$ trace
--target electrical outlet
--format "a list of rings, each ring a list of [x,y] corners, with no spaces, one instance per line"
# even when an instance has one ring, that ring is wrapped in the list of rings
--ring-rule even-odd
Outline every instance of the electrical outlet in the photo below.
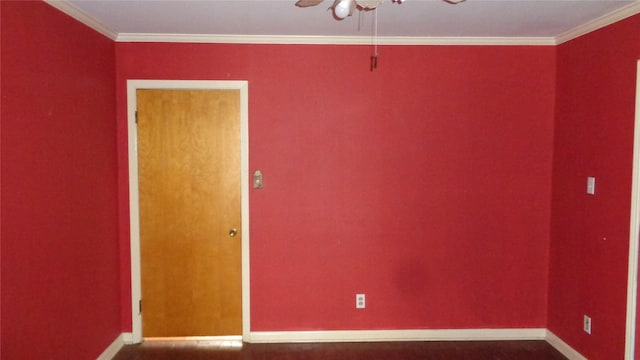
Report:
[[[586,315],[584,315],[583,322],[583,329],[587,334],[591,334],[592,326],[592,321],[590,317]]]
[[[595,195],[595,182],[596,181],[595,177],[588,177],[587,182],[587,194]]]
[[[364,309],[365,307],[365,294],[356,294],[356,309]]]

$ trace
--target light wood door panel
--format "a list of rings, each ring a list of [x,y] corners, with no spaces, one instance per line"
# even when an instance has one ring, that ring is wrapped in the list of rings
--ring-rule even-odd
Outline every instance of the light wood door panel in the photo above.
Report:
[[[143,337],[240,335],[242,331],[241,294],[240,139],[240,93],[236,90],[137,90],[141,269],[142,313]],[[239,231],[235,237],[228,235],[232,227]]]

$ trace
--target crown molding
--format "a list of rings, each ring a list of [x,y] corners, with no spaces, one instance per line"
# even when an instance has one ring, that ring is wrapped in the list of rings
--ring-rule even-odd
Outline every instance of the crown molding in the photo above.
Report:
[[[285,35],[218,35],[196,34],[158,34],[125,33],[117,35],[116,42],[163,42],[186,43],[222,43],[245,44],[309,44],[332,45],[370,45],[374,44],[371,36],[307,36]],[[551,37],[400,37],[382,36],[375,39],[375,44],[380,45],[515,45],[538,46],[555,46],[555,39]]]
[[[373,45],[371,36],[328,36],[268,35],[167,34],[127,33],[117,33],[66,0],[44,0],[44,2],[68,15],[109,38],[118,42],[164,42],[187,43],[223,43],[246,44],[310,44],[333,45]],[[523,46],[552,46],[561,44],[629,17],[640,13],[640,0],[633,1],[633,3],[553,37],[405,37],[381,36],[376,39],[377,45],[500,45]]]
[[[118,35],[118,34],[94,18],[89,15],[85,12],[79,9],[66,0],[44,0],[44,2],[68,15],[105,36],[115,41]]]
[[[559,45],[565,42],[572,40],[581,36],[617,22],[634,15],[640,13],[640,0],[636,1],[623,7],[603,16],[590,21],[561,34],[555,37],[555,45]]]

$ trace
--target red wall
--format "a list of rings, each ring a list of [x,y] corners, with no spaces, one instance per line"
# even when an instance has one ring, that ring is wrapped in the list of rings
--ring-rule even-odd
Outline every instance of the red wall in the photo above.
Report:
[[[552,207],[548,328],[589,359],[622,359],[624,355],[630,200],[636,75],[636,65],[640,55],[640,15],[631,18],[559,46],[557,58],[557,90]],[[582,332],[582,318],[585,313],[592,317],[592,336]],[[586,195],[587,176],[596,176],[596,195]]]
[[[369,72],[367,46],[306,46],[179,44],[115,44],[97,34],[41,2],[1,2],[2,25],[1,195],[1,358],[93,358],[122,331],[130,331],[130,307],[125,80],[131,78],[166,79],[244,79],[250,83],[250,167],[265,172],[265,189],[251,192],[252,331],[273,330],[547,327],[588,358],[619,358],[623,356],[635,74],[635,64],[640,55],[640,15],[556,47],[381,47],[380,69]],[[367,310],[353,309],[355,292],[367,293]],[[586,176],[597,176],[596,196],[585,195]],[[583,313],[593,318],[593,335],[581,331]],[[36,337],[42,346],[28,347]],[[117,95],[117,115],[114,111],[114,91]]]
[[[251,239],[251,330],[256,331],[276,330],[546,327],[547,283],[555,86],[555,49],[551,47],[381,46],[378,71],[369,71],[369,46],[315,46],[116,43],[120,208],[122,262],[122,319],[125,332],[131,328],[130,302],[126,106],[126,79],[240,79],[249,81],[250,171],[261,169],[265,176],[265,188],[250,193]],[[354,293],[367,293],[367,310],[354,310]]]
[[[0,150],[2,147],[1,141],[2,137],[2,113],[1,109],[2,107],[1,103],[2,99],[2,87],[0,84]],[[2,242],[2,227],[1,206],[0,208],[0,264],[1,264],[2,254],[1,256]],[[2,321],[1,310],[0,311],[0,359],[2,356]],[[0,158],[0,205],[2,202],[2,182],[1,180],[2,176],[1,155]],[[2,266],[0,265],[0,309],[1,309],[2,299],[2,293],[1,278],[2,280],[1,270]],[[0,44],[0,83],[2,76],[2,47]],[[2,6],[0,6],[0,43],[1,45],[2,15]]]
[[[1,265],[2,272],[1,293],[2,359],[94,359],[121,333],[117,225],[117,175],[115,109],[115,51],[113,42],[42,2],[26,1],[2,1],[1,46],[2,50],[1,197],[2,224]]]
[[[1,109],[2,107],[1,103],[2,99],[2,86],[0,86],[0,150],[2,147],[1,141],[2,137],[2,113]],[[0,208],[0,263],[1,265],[2,254],[1,256],[2,242],[2,227],[1,206]],[[2,321],[1,310],[0,311],[0,359],[2,356]],[[2,176],[1,155],[0,158],[0,205],[2,202],[2,182],[1,180]],[[0,309],[1,309],[2,299],[2,290],[1,281],[2,277],[1,272],[2,267],[0,264]],[[2,76],[2,47],[0,44],[0,83]],[[0,43],[1,45],[2,15],[2,6],[0,6]]]

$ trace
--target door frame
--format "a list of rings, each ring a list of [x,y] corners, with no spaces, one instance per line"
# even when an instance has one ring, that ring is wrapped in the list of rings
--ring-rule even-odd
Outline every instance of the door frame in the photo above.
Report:
[[[132,343],[140,343],[142,339],[142,318],[139,310],[141,293],[139,199],[138,176],[138,152],[137,141],[138,137],[136,121],[137,95],[138,89],[193,90],[240,90],[240,147],[241,191],[241,223],[242,291],[242,333],[243,341],[249,341],[250,331],[250,302],[249,231],[249,157],[248,104],[248,81],[204,80],[142,80],[128,79],[127,84],[127,111],[128,143],[130,227],[131,288],[132,324]]]
[[[630,231],[628,265],[627,309],[625,339],[625,360],[634,360],[635,352],[636,322],[637,311],[638,267],[638,250],[640,231],[640,59],[637,63],[636,82],[636,103],[635,112],[634,135],[632,175],[632,186],[630,216]]]

